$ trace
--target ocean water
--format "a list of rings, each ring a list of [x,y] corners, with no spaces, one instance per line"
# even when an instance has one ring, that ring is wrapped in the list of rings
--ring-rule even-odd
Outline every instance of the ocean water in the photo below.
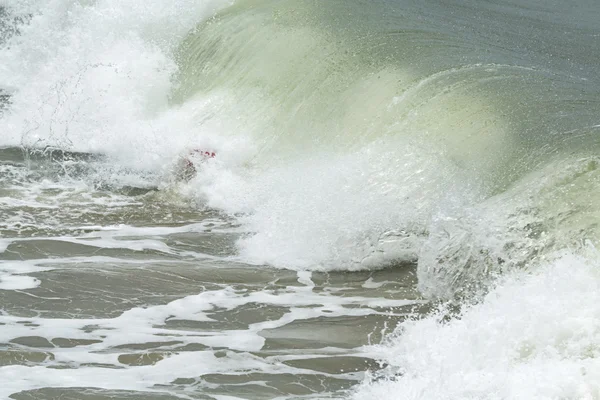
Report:
[[[555,0],[326,0],[0,0],[0,397],[14,399],[425,399],[600,399],[600,115],[600,2],[585,0],[568,3]],[[195,175],[183,180],[185,163],[194,165]],[[200,156],[194,149],[216,153],[214,158]]]

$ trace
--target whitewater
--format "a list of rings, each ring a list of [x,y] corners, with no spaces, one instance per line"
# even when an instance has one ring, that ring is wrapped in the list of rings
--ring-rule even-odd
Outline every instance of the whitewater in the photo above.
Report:
[[[600,139],[599,99],[600,5],[591,0],[567,4],[552,0],[461,1],[405,0],[170,0],[0,0],[0,397],[14,399],[421,399],[600,399]],[[196,174],[182,180],[181,165],[193,165]]]

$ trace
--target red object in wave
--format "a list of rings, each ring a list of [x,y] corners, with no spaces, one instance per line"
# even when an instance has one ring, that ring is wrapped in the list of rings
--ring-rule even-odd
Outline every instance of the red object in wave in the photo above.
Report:
[[[216,154],[214,151],[212,152],[200,149],[193,149],[190,153],[190,155],[193,155],[194,153],[199,154],[205,157],[209,158],[213,158],[217,155]]]
[[[182,179],[188,181],[195,176],[197,172],[196,167],[194,163],[190,157],[196,157],[200,156],[200,162],[204,161],[210,158],[215,158],[216,154],[214,151],[210,151],[199,149],[193,149],[189,151],[188,156],[183,158],[183,164],[179,173]]]

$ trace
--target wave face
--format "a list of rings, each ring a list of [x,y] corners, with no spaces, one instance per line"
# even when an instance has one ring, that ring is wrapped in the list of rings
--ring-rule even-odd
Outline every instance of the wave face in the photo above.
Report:
[[[354,271],[416,265],[419,291],[428,298],[468,302],[462,316],[445,326],[437,315],[403,325],[382,347],[393,373],[365,383],[356,398],[395,396],[402,387],[414,392],[413,398],[584,398],[599,393],[592,380],[576,372],[574,367],[589,367],[589,376],[598,376],[596,325],[578,320],[597,315],[597,309],[584,306],[594,297],[600,217],[599,97],[600,7],[595,0],[581,0],[575,7],[556,1],[523,1],[343,0],[142,1],[138,0],[22,0],[0,3],[0,147],[74,152],[94,157],[93,166],[78,175],[105,185],[168,189],[179,200],[183,197],[235,221],[243,232],[235,244],[235,261],[298,271]],[[172,167],[189,149],[206,149],[218,155],[197,166],[198,174],[188,182],[174,182]],[[554,377],[568,364],[580,389],[560,391],[561,385],[532,387],[530,396],[518,379],[521,373]],[[569,326],[565,332],[553,325],[547,336],[531,327],[531,337],[518,339],[504,335],[506,329],[521,330],[530,306],[541,326],[554,316]],[[448,376],[450,386],[434,386],[431,368],[480,377],[480,384],[469,388],[456,376]],[[481,340],[496,339],[498,352],[478,358]],[[496,315],[503,324],[491,332],[477,330]],[[457,369],[454,364],[465,347],[470,361]],[[555,275],[568,279],[568,269],[574,269],[574,284],[553,281]],[[499,392],[503,377],[510,377],[507,392]],[[576,337],[577,328],[591,332],[584,340]],[[545,354],[544,343],[556,352]],[[441,342],[437,347],[419,340]],[[550,288],[561,292],[551,299]],[[517,367],[509,362],[516,353]],[[520,303],[510,299],[518,292]]]
[[[418,260],[424,290],[443,297],[487,273],[528,261],[533,254],[521,256],[507,249],[523,245],[527,231],[516,233],[513,224],[525,226],[533,208],[539,214],[539,224],[549,224],[554,212],[524,198],[510,202],[509,196],[525,196],[536,170],[552,171],[566,166],[577,170],[578,158],[593,154],[597,144],[596,94],[598,86],[589,54],[599,51],[595,42],[585,41],[578,50],[570,47],[574,39],[567,35],[547,35],[542,14],[509,5],[498,7],[472,2],[459,12],[476,14],[482,23],[446,19],[454,10],[451,5],[426,7],[412,2],[379,2],[369,11],[362,4],[262,1],[236,4],[190,34],[179,48],[177,82],[170,101],[181,108],[198,103],[197,121],[205,128],[202,137],[227,157],[233,151],[236,165],[223,171],[210,171],[197,182],[209,205],[233,213],[245,213],[244,222],[252,234],[239,242],[240,253],[245,259],[289,268],[360,269]],[[577,24],[584,39],[595,35],[584,14],[576,13],[555,24]],[[493,238],[474,229],[481,221],[497,228]],[[449,255],[456,246],[459,252],[491,253],[484,263],[474,255]],[[558,229],[552,233],[555,247],[567,246]],[[555,181],[546,181],[545,192],[561,185],[558,173]],[[569,62],[550,54],[569,50]],[[498,33],[508,25],[516,28],[504,37]],[[494,216],[486,208],[497,209]]]

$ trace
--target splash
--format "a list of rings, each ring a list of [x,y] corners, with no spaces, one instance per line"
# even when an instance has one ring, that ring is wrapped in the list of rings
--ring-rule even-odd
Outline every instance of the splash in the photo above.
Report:
[[[600,392],[600,362],[599,358],[600,328],[598,321],[600,309],[596,300],[600,289],[598,252],[592,251],[586,256],[568,252],[555,254],[555,259],[528,273],[515,272],[506,274],[480,304],[468,306],[448,321],[442,313],[403,323],[383,344],[374,348],[380,355],[381,360],[389,365],[388,374],[365,384],[352,396],[356,399],[435,399],[462,398],[494,399],[511,398],[545,399],[552,398],[596,398]]]

